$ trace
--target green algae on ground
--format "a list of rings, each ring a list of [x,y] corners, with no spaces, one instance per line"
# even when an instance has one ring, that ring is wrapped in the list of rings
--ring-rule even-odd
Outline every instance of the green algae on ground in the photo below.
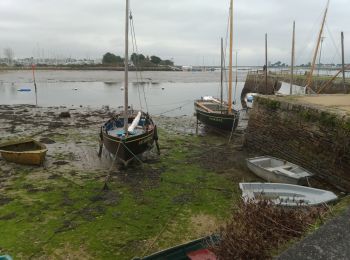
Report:
[[[0,236],[0,253],[8,253],[17,259],[36,258],[48,258],[63,255],[70,256],[74,258],[127,259],[156,251],[209,233],[225,220],[232,204],[232,196],[238,197],[239,193],[233,182],[224,174],[218,174],[212,169],[208,169],[199,162],[191,160],[193,156],[197,158],[206,153],[208,143],[227,142],[226,138],[211,138],[170,134],[162,131],[160,146],[165,148],[161,157],[151,164],[137,165],[113,174],[108,186],[108,191],[102,191],[105,179],[99,171],[84,172],[80,169],[71,168],[67,169],[56,166],[45,169],[26,169],[26,167],[16,168],[15,179],[10,182],[6,195],[13,200],[0,207],[0,229],[5,235]],[[72,159],[58,152],[55,159]],[[74,169],[75,174],[69,174]],[[210,228],[206,222],[211,222]]]

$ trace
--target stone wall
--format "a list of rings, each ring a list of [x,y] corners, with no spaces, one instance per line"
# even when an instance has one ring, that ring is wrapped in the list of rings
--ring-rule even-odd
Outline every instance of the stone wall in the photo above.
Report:
[[[350,192],[350,116],[344,112],[327,108],[298,103],[296,98],[289,97],[261,96],[254,98],[254,108],[250,111],[248,127],[245,138],[245,144],[248,149],[263,155],[270,155],[284,159],[299,165],[318,175],[334,185]]]
[[[321,93],[324,94],[342,94],[346,93],[349,94],[350,92],[350,83],[348,82],[345,83],[345,90],[341,78],[337,78],[337,79],[333,81],[329,84],[329,78],[328,80],[322,80],[315,78],[312,83],[311,87],[315,92],[319,91],[317,90],[326,84],[330,85],[329,86],[323,89]],[[273,75],[269,76],[272,78],[273,76],[276,80],[283,81],[289,83],[290,81],[290,75],[278,75],[272,76]],[[292,83],[301,86],[305,86],[306,84],[306,78],[304,77],[296,77]]]

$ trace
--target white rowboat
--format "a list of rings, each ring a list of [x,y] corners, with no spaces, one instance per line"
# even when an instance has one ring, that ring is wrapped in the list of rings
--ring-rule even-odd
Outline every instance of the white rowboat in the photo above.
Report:
[[[324,190],[306,187],[298,185],[285,184],[279,183],[240,183],[239,185],[242,192],[242,196],[245,201],[254,201],[267,200],[271,201],[274,205],[289,206],[314,206],[323,204],[331,202],[337,199],[337,196],[332,192]]]
[[[246,159],[248,168],[258,176],[263,179],[269,182],[281,183],[298,184],[306,184],[308,178],[314,175],[303,168],[299,166],[284,160],[269,156],[262,156],[260,157],[250,158]]]

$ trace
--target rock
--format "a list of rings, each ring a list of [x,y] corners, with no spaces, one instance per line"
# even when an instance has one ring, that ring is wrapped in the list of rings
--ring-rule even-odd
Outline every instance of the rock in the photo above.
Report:
[[[55,141],[49,138],[45,137],[44,137],[40,139],[40,143],[41,142],[45,144],[50,144],[57,143]]]
[[[71,116],[69,112],[67,111],[65,112],[61,112],[59,115],[60,118],[70,118]]]
[[[54,165],[64,165],[69,164],[69,162],[61,160],[53,162]]]

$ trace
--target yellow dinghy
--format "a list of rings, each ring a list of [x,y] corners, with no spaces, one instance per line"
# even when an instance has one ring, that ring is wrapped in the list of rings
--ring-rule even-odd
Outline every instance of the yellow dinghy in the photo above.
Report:
[[[47,149],[45,145],[32,139],[23,140],[19,141],[5,143],[0,145],[0,152],[3,158],[8,161],[13,162],[20,164],[38,165],[42,165],[45,159]]]

